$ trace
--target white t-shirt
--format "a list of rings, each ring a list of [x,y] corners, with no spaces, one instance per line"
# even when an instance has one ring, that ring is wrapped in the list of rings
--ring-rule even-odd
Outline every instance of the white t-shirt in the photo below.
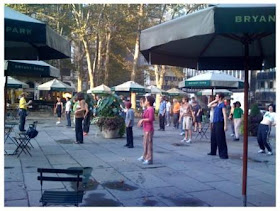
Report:
[[[263,117],[263,121],[262,119],[261,124],[265,123],[265,120],[271,121],[269,122],[272,124],[276,123],[276,113],[274,112],[266,112]]]
[[[171,108],[171,104],[172,103],[168,102],[166,104],[166,112],[170,112]]]
[[[71,111],[71,101],[67,101],[66,104],[65,112],[66,111],[67,112]]]

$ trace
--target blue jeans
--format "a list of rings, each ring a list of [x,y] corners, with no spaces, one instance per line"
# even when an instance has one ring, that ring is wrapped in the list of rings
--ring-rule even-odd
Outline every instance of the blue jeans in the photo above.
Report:
[[[66,114],[67,122],[67,126],[70,126],[71,128],[71,111],[67,111]]]
[[[19,109],[19,117],[20,115],[19,124],[19,130],[22,131],[24,130],[26,117],[27,116],[26,109]]]
[[[268,139],[269,133],[269,126],[267,125],[259,124],[257,135],[257,139],[260,149],[265,150],[266,147],[268,151],[271,152],[272,150],[271,146]]]

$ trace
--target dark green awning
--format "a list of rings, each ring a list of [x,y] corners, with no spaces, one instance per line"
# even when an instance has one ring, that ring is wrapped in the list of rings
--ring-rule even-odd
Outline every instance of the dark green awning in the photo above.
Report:
[[[5,61],[5,75],[10,76],[20,76],[39,77],[56,77],[54,78],[60,77],[60,70],[50,65],[45,62],[41,61],[18,60],[17,60],[9,60]]]
[[[36,60],[43,60],[58,59],[69,58],[71,55],[71,49],[70,42],[65,39],[54,31],[48,26],[42,22],[20,13],[8,7],[5,7],[5,17],[4,21],[5,29],[5,59]]]

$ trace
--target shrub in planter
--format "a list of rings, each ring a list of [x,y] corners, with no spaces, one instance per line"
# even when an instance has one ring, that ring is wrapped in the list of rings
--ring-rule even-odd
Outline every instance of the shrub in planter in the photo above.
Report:
[[[98,105],[97,111],[98,117],[94,118],[92,121],[92,123],[97,125],[100,129],[101,131],[105,130],[110,131],[117,131],[119,137],[123,136],[125,132],[125,123],[124,119],[120,116],[121,108],[121,104],[124,108],[122,101],[117,95],[113,94],[106,94],[100,102],[99,107]]]
[[[248,121],[248,125],[249,135],[253,136],[257,136],[258,126],[261,121],[263,117],[259,109],[257,104],[253,104],[251,107],[251,110]]]

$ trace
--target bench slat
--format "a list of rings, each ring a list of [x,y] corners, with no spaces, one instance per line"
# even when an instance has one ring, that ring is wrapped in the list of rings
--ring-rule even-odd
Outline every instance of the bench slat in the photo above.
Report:
[[[76,174],[82,174],[83,172],[82,168],[81,170],[79,170],[63,169],[53,169],[43,168],[39,168],[38,167],[37,172],[48,173],[61,173]]]
[[[62,204],[60,203],[67,204],[72,204],[81,203],[83,198],[83,191],[73,192],[75,191],[45,191],[42,196],[40,200],[40,202],[51,203],[55,203]]]
[[[41,181],[41,180],[44,181],[67,181],[71,182],[75,181],[73,182],[79,182],[77,181],[81,182],[82,180],[81,176],[80,178],[74,177],[52,177],[38,176],[37,179]]]

